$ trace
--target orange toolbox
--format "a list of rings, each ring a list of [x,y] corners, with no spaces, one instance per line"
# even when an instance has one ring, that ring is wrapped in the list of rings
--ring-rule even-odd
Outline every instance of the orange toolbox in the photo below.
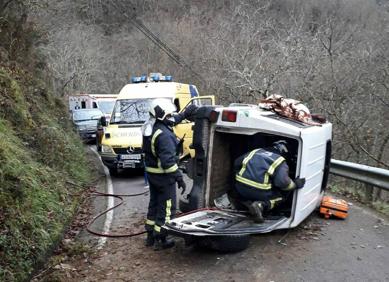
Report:
[[[348,214],[349,207],[348,203],[344,200],[340,199],[336,199],[330,196],[324,196],[321,203],[320,208],[320,213],[323,214],[326,219],[330,218],[332,216],[343,219],[347,218]]]

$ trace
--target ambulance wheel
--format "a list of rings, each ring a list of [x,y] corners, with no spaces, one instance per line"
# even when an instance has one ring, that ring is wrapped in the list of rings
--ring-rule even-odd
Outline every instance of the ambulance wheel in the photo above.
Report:
[[[250,239],[250,235],[224,235],[222,236],[211,236],[203,238],[199,238],[196,243],[197,247],[211,249],[219,252],[226,253],[233,253],[242,251],[246,249],[249,245]]]
[[[101,148],[102,150],[101,145],[99,145],[98,138],[96,138],[96,142],[95,142],[97,150],[97,152],[101,152]]]
[[[117,176],[118,174],[118,170],[115,168],[109,168],[109,172],[111,176]]]

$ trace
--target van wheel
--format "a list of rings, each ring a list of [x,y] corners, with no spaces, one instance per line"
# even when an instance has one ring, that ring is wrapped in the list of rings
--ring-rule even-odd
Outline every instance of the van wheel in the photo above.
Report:
[[[250,235],[224,235],[222,236],[210,236],[202,238],[198,238],[196,242],[196,246],[202,248],[206,248],[214,250],[219,252],[226,253],[232,253],[242,251],[246,249],[249,245],[250,239]]]

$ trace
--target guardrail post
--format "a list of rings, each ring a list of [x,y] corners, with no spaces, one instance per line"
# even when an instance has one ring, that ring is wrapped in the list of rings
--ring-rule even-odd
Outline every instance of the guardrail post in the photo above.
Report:
[[[370,184],[365,184],[365,200],[366,202],[371,203],[373,202],[373,198],[374,186]]]

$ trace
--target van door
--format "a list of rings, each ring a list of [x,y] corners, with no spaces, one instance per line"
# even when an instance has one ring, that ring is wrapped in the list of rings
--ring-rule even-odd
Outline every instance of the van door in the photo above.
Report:
[[[181,139],[184,138],[183,145],[183,151],[180,158],[184,158],[189,156],[193,158],[195,151],[189,147],[192,143],[193,134],[192,125],[193,127],[193,122],[185,120],[179,124],[174,127],[174,131],[177,137]],[[186,106],[178,112],[183,112],[189,105],[194,104],[199,107],[204,106],[211,106],[215,104],[215,96],[202,96],[201,97],[197,97],[190,99]]]

